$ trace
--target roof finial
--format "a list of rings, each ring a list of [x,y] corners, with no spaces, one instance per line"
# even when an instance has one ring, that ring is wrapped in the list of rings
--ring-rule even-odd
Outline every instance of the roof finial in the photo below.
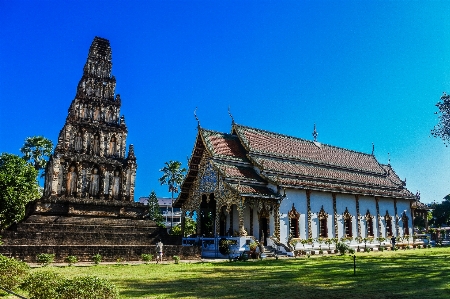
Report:
[[[375,147],[373,141],[372,143],[372,155],[374,155],[374,151]]]
[[[198,123],[198,128],[200,128],[200,122],[198,118],[196,113],[197,109],[197,106],[194,111],[194,116]]]
[[[236,123],[234,121],[234,119],[232,115],[230,110],[230,106],[228,106],[228,113],[231,118],[232,122],[232,124]]]
[[[312,134],[314,138],[314,142],[317,142],[317,138],[318,134],[316,129],[316,125],[314,122],[314,130]]]

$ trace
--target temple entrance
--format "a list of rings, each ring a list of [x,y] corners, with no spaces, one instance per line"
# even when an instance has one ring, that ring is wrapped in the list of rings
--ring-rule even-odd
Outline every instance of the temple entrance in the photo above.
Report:
[[[200,207],[200,220],[201,226],[200,235],[207,237],[214,237],[216,229],[215,226],[215,221],[216,201],[214,198],[214,194],[212,192],[207,198],[207,195],[202,195],[202,201]]]
[[[260,240],[264,240],[263,241],[264,246],[267,246],[267,239],[269,235],[269,231],[268,218],[261,218],[260,221]]]
[[[220,217],[220,222],[219,235],[222,236],[226,236],[226,220],[227,218],[225,213],[223,209],[224,208],[221,208]]]

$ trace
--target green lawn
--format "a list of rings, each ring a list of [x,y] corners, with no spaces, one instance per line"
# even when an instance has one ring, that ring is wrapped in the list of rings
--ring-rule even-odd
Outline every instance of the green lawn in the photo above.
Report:
[[[450,298],[450,248],[434,248],[378,253],[356,253],[356,276],[353,272],[353,257],[348,255],[344,256],[313,256],[309,258],[287,258],[260,261],[207,263],[180,263],[128,265],[103,265],[88,267],[58,267],[52,266],[45,268],[69,276],[90,274],[109,279],[117,285],[123,298],[330,298]],[[42,271],[42,267],[32,271]]]

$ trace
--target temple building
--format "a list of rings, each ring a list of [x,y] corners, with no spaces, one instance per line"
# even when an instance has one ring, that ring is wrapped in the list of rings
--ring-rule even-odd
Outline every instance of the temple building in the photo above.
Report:
[[[367,154],[317,142],[317,133],[314,127],[314,140],[307,140],[236,124],[233,120],[231,133],[211,131],[198,126],[198,132],[189,162],[189,170],[174,206],[182,208],[182,216],[197,214],[197,234],[203,236],[252,236],[266,244],[269,238],[287,246],[292,239],[343,238],[354,240],[367,237],[384,237],[413,235],[412,205],[416,196],[406,189],[405,184],[397,175],[390,164],[379,164],[373,153]]]

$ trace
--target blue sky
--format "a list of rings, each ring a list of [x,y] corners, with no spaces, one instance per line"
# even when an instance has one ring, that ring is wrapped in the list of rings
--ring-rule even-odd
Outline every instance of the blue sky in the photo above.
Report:
[[[450,149],[440,140],[430,136],[430,131],[437,122],[435,105],[444,91],[450,91],[450,2],[362,1],[64,1],[0,1],[0,151],[18,154],[26,136],[42,135],[56,142],[60,130],[63,126],[94,36],[110,39],[113,56],[113,73],[117,80],[116,93],[120,93],[129,132],[127,142],[134,144],[138,165],[135,200],[155,190],[158,196],[170,196],[165,186],[160,186],[158,182],[165,161],[180,160],[185,167],[194,145],[197,124],[192,114],[196,106],[202,127],[228,133],[232,125],[227,110],[229,106],[237,123],[312,140],[313,126],[316,122],[320,142],[363,152],[370,153],[374,142],[376,156],[380,163],[387,163],[389,152],[392,165],[400,177],[407,180],[407,188],[413,192],[420,190],[422,202],[441,201],[450,191]]]

